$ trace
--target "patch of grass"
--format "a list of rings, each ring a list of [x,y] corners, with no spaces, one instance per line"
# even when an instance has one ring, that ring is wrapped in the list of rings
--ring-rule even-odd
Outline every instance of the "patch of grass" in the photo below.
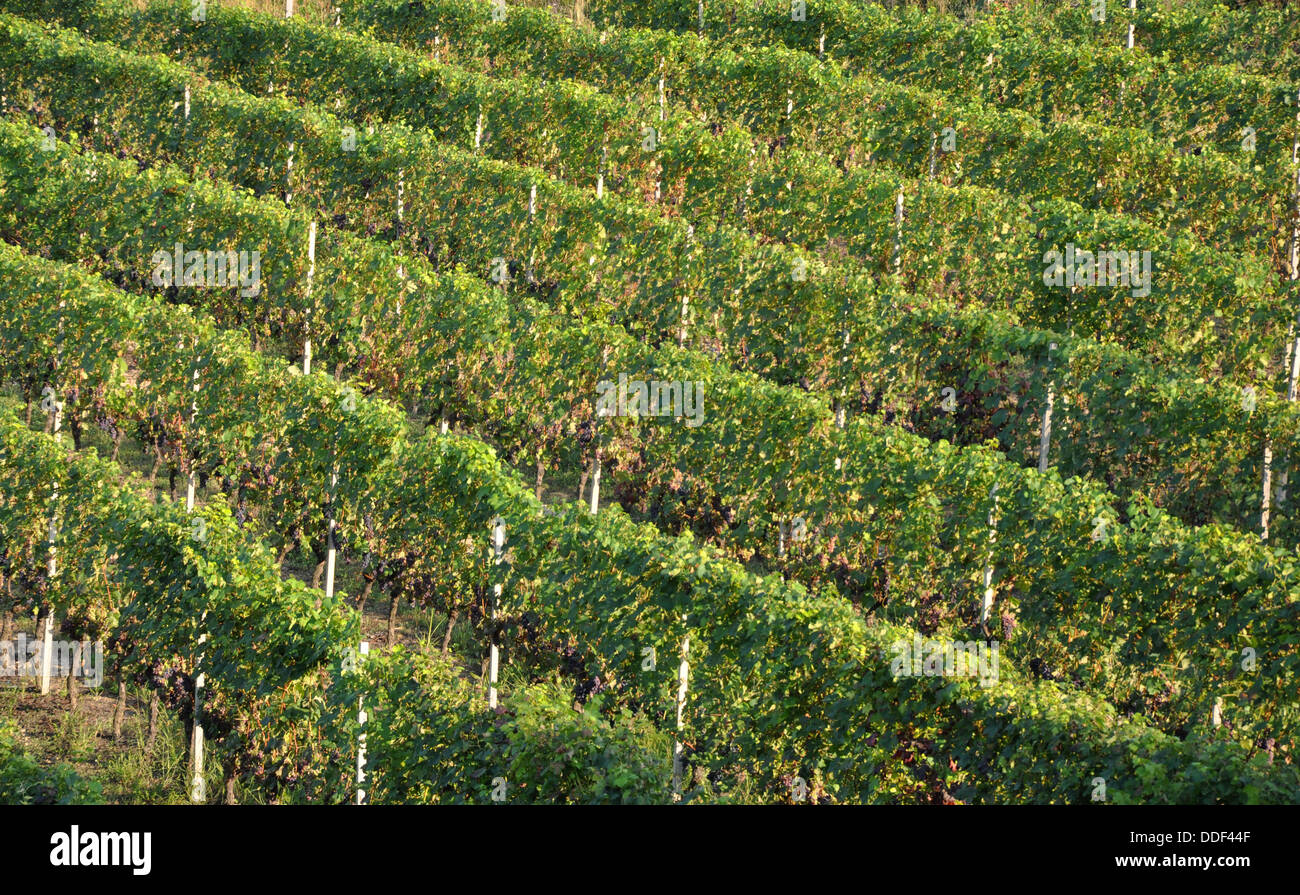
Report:
[[[96,804],[102,801],[101,787],[97,782],[83,778],[71,765],[63,762],[45,766],[25,751],[18,726],[11,719],[0,723],[0,804]]]

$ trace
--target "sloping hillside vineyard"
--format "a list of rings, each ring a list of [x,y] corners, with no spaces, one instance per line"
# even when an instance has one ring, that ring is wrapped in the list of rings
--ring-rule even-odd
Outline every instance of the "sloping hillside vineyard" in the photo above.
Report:
[[[0,800],[382,803],[1148,804],[1300,803],[1300,527],[1292,481],[1300,470],[1300,17],[1295,7],[1202,0],[1048,0],[910,5],[849,0],[594,0],[564,9],[485,0],[0,0],[0,674],[41,712],[86,713],[85,682],[114,716],[101,748],[154,757],[172,735],[181,759],[159,788],[98,779],[102,760],[45,749],[58,768],[22,723],[0,726]]]

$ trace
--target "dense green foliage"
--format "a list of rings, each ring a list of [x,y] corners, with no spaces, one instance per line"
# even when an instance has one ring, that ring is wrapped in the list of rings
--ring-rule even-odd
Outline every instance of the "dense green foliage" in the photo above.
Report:
[[[575,639],[620,697],[662,718],[674,679],[670,661],[645,671],[641,647],[654,646],[660,656],[672,656],[676,639],[689,630],[696,687],[692,689],[691,726],[695,762],[725,774],[759,775],[770,787],[779,774],[820,769],[828,791],[840,799],[923,798],[937,780],[969,799],[1086,800],[1092,776],[1104,776],[1116,800],[1169,801],[1288,799],[1295,795],[1289,764],[1269,773],[1263,753],[1250,761],[1230,742],[1182,741],[1129,721],[1116,741],[1114,710],[1053,683],[1026,683],[1004,662],[997,687],[988,691],[975,682],[894,679],[888,663],[890,647],[913,632],[890,625],[869,626],[836,596],[816,597],[774,578],[757,579],[715,553],[632,522],[615,507],[593,516],[574,504],[550,516],[483,445],[462,439],[430,437],[397,449],[390,464],[380,459],[376,490],[395,521],[376,530],[372,549],[417,552],[430,569],[460,572],[486,586],[503,574],[512,612],[530,611],[538,622]],[[18,265],[26,282],[37,272],[64,280],[80,295],[107,294],[93,277],[5,250],[6,265]],[[510,534],[505,566],[489,566],[471,545],[501,515]],[[924,745],[926,761],[909,772],[887,760],[904,743],[910,749]],[[277,393],[251,377],[230,380],[258,395]],[[291,384],[309,380],[270,368],[267,373]],[[15,429],[13,437],[52,445],[52,440]],[[210,436],[214,446],[239,440],[235,432]],[[374,748],[423,748],[410,738]],[[877,742],[875,758],[863,761],[863,743]],[[359,397],[356,412],[365,417],[372,401]],[[1235,782],[1229,791],[1219,774],[1230,774]],[[178,350],[164,338],[155,350]],[[742,717],[733,713],[738,700],[748,708]],[[419,526],[401,522],[414,514],[422,518]],[[1007,712],[1027,699],[1034,708]],[[154,557],[152,538],[141,548]],[[971,736],[992,738],[974,747]],[[673,620],[687,611],[685,627]]]
[[[678,223],[612,197],[600,201],[533,172],[486,161],[396,127],[363,138],[354,159],[339,148],[340,123],[331,116],[206,85],[191,87],[191,115],[179,140],[150,116],[199,77],[171,65],[97,45],[51,40],[17,20],[8,20],[7,87],[17,95],[32,89],[61,130],[97,115],[103,124],[84,139],[112,151],[184,161],[265,194],[286,186],[298,204],[343,217],[351,230],[381,227],[408,251],[443,245],[432,260],[492,274],[492,256],[530,261],[534,282],[518,277],[523,294],[543,294],[553,307],[598,310],[636,334],[672,336],[681,326],[671,313],[688,297],[693,307],[692,343],[720,347],[733,368],[755,370],[776,381],[833,390],[854,410],[875,404],[904,417],[917,432],[970,445],[994,436],[1011,457],[1037,463],[1037,428],[1050,378],[1056,391],[1057,469],[1107,481],[1120,496],[1141,489],[1181,519],[1255,525],[1258,475],[1265,435],[1281,456],[1295,432],[1294,412],[1258,384],[1253,409],[1247,411],[1241,386],[1172,378],[1145,358],[1090,341],[1016,326],[1013,315],[975,310],[955,311],[942,302],[914,309],[919,300],[814,261],[802,282],[790,276],[799,256],[720,230],[698,242]],[[394,218],[396,204],[394,172],[402,172],[403,190],[442,197],[438,204],[406,207],[400,228]],[[295,175],[288,179],[265,159],[269,133],[278,146],[294,145]],[[955,388],[960,413],[937,412],[939,384]],[[846,364],[833,363],[845,333],[854,347]],[[527,226],[526,196],[536,186],[538,214]],[[495,240],[457,241],[472,224]],[[1273,521],[1278,536],[1289,540],[1285,507]],[[1198,439],[1186,440],[1189,420],[1198,420]],[[645,301],[670,313],[647,318]],[[694,260],[685,270],[676,258],[683,252]],[[713,260],[706,272],[694,261],[702,256]],[[586,280],[561,272],[588,271]],[[735,274],[718,269],[725,258]],[[45,74],[25,82],[23,72]]]
[[[1287,263],[1297,120],[1287,65],[1193,66],[1195,18],[1147,15],[1141,35],[1169,57],[1117,47],[1113,22],[1080,35],[1069,6],[1034,5],[972,17],[812,0],[805,17],[743,0],[708,3],[597,1],[594,31],[545,13],[468,0],[348,0],[338,29],[174,0],[1,0],[0,62],[0,381],[25,399],[29,418],[0,414],[0,571],[13,606],[54,612],[65,633],[106,639],[118,671],[151,688],[187,722],[199,711],[232,780],[284,801],[440,803],[798,801],[792,780],[811,781],[812,802],[1088,802],[1141,803],[1294,802],[1300,799],[1300,556],[1285,478],[1300,455],[1300,417],[1287,387],[1299,297]],[[471,645],[441,659],[396,645],[362,660],[351,595],[309,587],[280,563],[293,551],[391,598],[466,619]],[[1049,282],[1049,249],[1150,251],[1150,290],[1112,281],[1080,289]],[[63,768],[40,772],[0,730],[0,782],[18,801],[97,798]],[[984,642],[1000,633],[992,671],[900,672],[900,644]],[[597,395],[623,381],[673,383],[695,395],[666,414],[601,410]],[[115,463],[132,439],[167,472],[201,482],[199,506],[188,512]],[[483,698],[489,641],[514,671],[493,713]],[[1205,12],[1219,32],[1277,19]],[[32,408],[56,417],[65,436],[33,430]],[[370,755],[364,783],[355,779],[362,732]],[[687,772],[679,787],[671,754],[681,744]]]
[[[172,56],[257,93],[273,84],[301,99],[338,107],[361,122],[383,117],[426,129],[438,139],[473,147],[478,112],[503,139],[479,150],[499,159],[533,165],[588,188],[599,179],[602,140],[619,167],[609,182],[626,195],[647,196],[661,182],[663,202],[705,232],[708,222],[738,217],[759,236],[836,259],[846,252],[868,271],[884,274],[896,255],[907,290],[1017,310],[1032,324],[1109,336],[1149,354],[1212,375],[1257,375],[1273,367],[1289,314],[1275,301],[1277,275],[1261,257],[1200,243],[1188,235],[1054,198],[1037,201],[976,187],[951,187],[862,166],[843,173],[830,159],[797,150],[759,154],[750,133],[727,124],[718,135],[682,114],[659,123],[654,151],[644,151],[642,129],[655,119],[632,103],[621,103],[611,118],[585,109],[582,121],[604,120],[599,135],[578,127],[553,127],[577,114],[563,105],[586,89],[566,82],[489,78],[375,41],[314,26],[239,11],[213,10],[203,23],[194,23],[182,3],[153,3],[140,13],[115,4],[80,0],[67,4],[13,4],[10,8],[33,15],[55,15],[90,32],[152,53],[161,46]],[[1045,284],[1046,253],[1069,246],[1152,252],[1150,291],[1115,282],[1097,283],[1082,299],[1067,288]],[[906,226],[899,230],[891,214],[900,188],[906,194]],[[515,210],[528,200],[522,193],[506,199]],[[652,313],[674,313],[678,306],[652,306]],[[778,271],[788,279],[793,256]]]
[[[704,33],[721,38],[759,43],[778,42],[810,52],[824,42],[825,53],[854,70],[868,69],[899,82],[918,84],[1026,111],[1044,120],[1063,114],[1099,123],[1124,126],[1135,123],[1178,146],[1208,145],[1228,153],[1240,145],[1242,127],[1255,126],[1260,163],[1265,167],[1288,164],[1295,107],[1285,102],[1295,85],[1206,60],[1187,71],[1169,71],[1157,58],[1113,44],[1094,46],[1051,40],[1033,28],[1003,28],[999,16],[981,17],[972,23],[911,5],[894,10],[853,0],[806,0],[804,20],[795,20],[789,4],[754,4],[746,0],[705,0]],[[697,3],[686,0],[594,0],[585,11],[596,25],[651,25],[687,31],[699,28]]]
[[[1290,171],[1286,165],[1251,171],[1256,157],[1241,150],[1185,154],[1140,128],[1108,126],[1068,119],[1041,122],[1031,115],[971,100],[967,90],[952,94],[886,80],[868,72],[850,76],[838,62],[780,44],[743,46],[665,30],[634,28],[599,31],[577,27],[544,10],[512,5],[500,22],[489,0],[355,0],[341,4],[342,22],[465,67],[496,73],[575,79],[620,95],[632,87],[642,102],[657,101],[657,84],[662,77],[670,105],[687,107],[714,120],[734,120],[782,148],[805,148],[848,166],[868,159],[874,165],[889,164],[908,176],[985,185],[1017,195],[1070,198],[1086,207],[1129,213],[1190,230],[1207,241],[1257,246],[1261,253],[1288,212],[1282,201]]]

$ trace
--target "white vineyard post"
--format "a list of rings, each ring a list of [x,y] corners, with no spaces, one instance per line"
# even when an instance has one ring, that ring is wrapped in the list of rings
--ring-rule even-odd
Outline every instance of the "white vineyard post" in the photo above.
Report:
[[[688,662],[689,652],[689,633],[683,635],[681,651],[681,661],[678,671],[678,689],[675,703],[676,711],[676,719],[675,726],[676,736],[673,747],[673,800],[677,802],[680,798],[683,765],[683,744],[681,740],[681,733],[683,726],[683,716],[688,687],[689,666]],[[682,619],[683,625],[688,619],[684,613]]]
[[[1270,442],[1266,438],[1264,447],[1263,462],[1261,510],[1261,539],[1266,542],[1269,536],[1270,504],[1272,481],[1272,454]]]
[[[204,753],[205,737],[202,725],[202,702],[206,676],[199,672],[195,679],[195,688],[193,706],[193,721],[190,748],[191,802],[202,803],[206,801],[206,782],[204,778]],[[197,397],[200,389],[199,372],[199,358],[195,356],[190,378],[191,402],[188,426],[192,432],[197,420]],[[186,514],[193,514],[195,508],[196,476],[191,459],[187,480]],[[206,640],[205,620],[207,615],[205,611],[200,618],[200,632],[197,644],[199,652],[197,667],[202,665]]]
[[[294,0],[285,0],[285,19],[292,18],[294,14]]]
[[[819,60],[824,60],[825,48],[825,39],[826,39],[824,23],[821,23],[818,47],[818,56]]]
[[[53,644],[53,626],[54,604],[52,598],[47,608],[42,633],[42,644],[40,686],[41,695],[48,695],[52,670]],[[52,498],[48,534],[47,579],[52,593],[57,576],[57,548],[56,543],[59,531],[57,516],[57,505],[59,497],[59,489],[56,481],[52,490]],[[58,411],[54,411],[57,426]],[[57,427],[54,433],[57,439],[58,432]],[[55,400],[57,405],[57,395],[53,395]]]
[[[786,119],[788,122],[792,120],[793,108],[793,91],[792,87],[787,87]]]
[[[1048,373],[1046,404],[1043,415],[1040,439],[1039,464],[1039,473],[1045,473],[1048,468],[1053,410],[1054,406],[1054,381],[1051,377],[1051,352],[1057,348],[1057,343],[1053,342],[1049,344]]]
[[[206,803],[206,783],[204,775],[205,760],[204,756],[205,734],[202,724],[203,700],[206,678],[204,673],[200,672],[196,675],[193,703],[193,718],[190,749],[190,761],[191,781],[190,794],[192,803]],[[205,657],[204,648],[207,640],[205,628],[206,612],[200,616],[200,633],[197,643],[199,652],[195,670],[202,667]]]
[[[659,120],[661,123],[666,120],[665,72],[665,63],[663,57],[660,57],[659,74],[657,89],[659,112]]]
[[[40,680],[40,693],[44,696],[49,694],[53,656],[53,631],[54,607],[53,594],[58,573],[57,556],[59,486],[57,480],[53,484],[49,519],[47,549],[47,577],[51,596],[47,609],[41,634],[42,642]],[[62,406],[56,389],[51,385],[48,394],[50,405],[50,421],[53,439],[57,445],[61,445]],[[53,373],[56,377],[60,367],[64,326],[63,317],[66,300],[60,300],[58,307],[59,312]]]
[[[499,658],[498,635],[493,629],[490,646],[489,695],[489,708],[494,711],[499,703],[496,685],[498,680]],[[505,524],[503,519],[499,516],[494,519],[493,530],[493,564],[499,567],[502,562],[505,537]],[[502,584],[498,581],[493,588],[493,600],[491,610],[491,619],[495,624],[502,595]]]
[[[986,625],[991,610],[994,594],[992,584],[994,571],[993,562],[994,549],[997,533],[996,522],[997,494],[1000,487],[996,482],[990,492],[990,498],[992,502],[988,516],[989,535],[988,540],[989,545],[988,556],[983,575],[983,589],[980,619],[981,625]]]
[[[191,784],[190,791],[191,801],[195,803],[206,803],[206,782],[204,776],[205,761],[204,756],[205,736],[202,724],[203,694],[205,687],[205,673],[199,672],[195,679],[190,757]],[[200,617],[201,632],[197,642],[199,652],[195,670],[202,666],[205,657],[206,631],[202,630],[205,626],[206,611]]]
[[[1289,258],[1290,278],[1293,281],[1300,279],[1300,87],[1298,87],[1294,99],[1297,106],[1296,121],[1296,128],[1293,140],[1293,155],[1292,160],[1295,171],[1294,178],[1295,190],[1293,194],[1293,224]]]
[[[365,767],[367,763],[367,752],[365,726],[368,720],[368,716],[364,709],[364,696],[358,696],[357,709],[358,734],[357,741],[356,788],[356,799],[355,804],[362,805],[366,803],[367,792],[364,787],[365,781]],[[359,645],[359,655],[363,661],[369,652],[369,642],[361,641]]]
[[[904,191],[901,185],[896,198],[894,218],[895,218],[895,236],[892,263],[892,269],[895,276],[901,272],[902,254],[902,233],[904,213]]]
[[[185,233],[187,238],[192,236],[195,199],[193,187],[191,187],[187,207],[187,217],[185,225]],[[191,113],[191,86],[187,83],[184,89],[183,111],[185,126],[184,133],[188,136],[189,131],[188,126]],[[178,285],[184,284],[183,273],[179,270],[174,272],[174,282]]]
[[[292,198],[292,180],[295,146],[295,141],[290,141],[288,145],[288,153],[286,165],[285,189],[284,203],[290,206]]]
[[[685,348],[688,335],[688,324],[690,308],[690,299],[689,290],[683,289],[680,317],[679,347]],[[686,225],[687,229],[687,244],[692,250],[694,246],[695,232],[694,225],[688,222]],[[686,256],[691,257],[690,248]]]
[[[597,515],[599,508],[601,471],[602,467],[600,451],[600,419],[608,413],[608,409],[604,407],[598,407],[596,421],[594,425],[593,442],[592,481],[589,506],[591,515]],[[601,370],[604,371],[608,369],[609,346],[602,348]]]
[[[756,148],[751,145],[750,150],[750,159],[748,164],[749,172],[745,193],[741,200],[740,209],[740,215],[741,223],[748,229],[746,222],[748,199],[752,196],[753,192],[754,171],[755,167],[757,152]]]
[[[681,330],[679,336],[679,347],[684,348],[687,343],[690,307],[690,296],[688,290],[683,290],[680,316]],[[694,249],[695,229],[693,223],[686,223],[687,231],[687,245]],[[688,258],[691,256],[688,250]]]
[[[1129,0],[1128,7],[1130,11],[1130,21],[1128,25],[1127,36],[1127,49],[1133,50],[1135,45],[1135,23],[1137,4],[1137,0]]]
[[[404,198],[405,168],[399,171],[396,202],[397,234],[399,239],[403,231],[404,215]],[[406,275],[404,265],[399,264],[397,268],[397,275],[399,282],[399,289],[397,303],[397,313],[401,315],[402,305],[402,296],[404,292]]]
[[[605,137],[602,143],[601,156],[596,189],[596,197],[598,200],[603,198],[605,177],[608,158],[608,138]]]
[[[835,425],[838,430],[843,431],[846,425],[847,384],[846,377],[846,371],[850,358],[849,354],[850,336],[848,321],[848,308],[846,303],[844,324],[842,332],[842,354],[840,360],[840,395],[835,411]],[[840,458],[837,459],[836,469],[840,469]]]
[[[1294,171],[1293,213],[1292,231],[1289,248],[1289,278],[1293,284],[1300,280],[1300,87],[1293,98],[1297,107],[1295,133],[1293,139],[1293,154],[1292,159]],[[1287,351],[1288,380],[1287,401],[1294,403],[1297,397],[1297,380],[1300,376],[1300,309],[1289,327]],[[1279,475],[1277,501],[1279,505],[1285,500],[1289,476],[1285,462]]]
[[[311,371],[312,352],[311,335],[311,322],[314,315],[311,300],[314,276],[317,223],[313,220],[309,223],[308,238],[308,269],[306,281],[306,300],[305,304],[307,316],[303,356],[303,375],[309,375]]]
[[[399,227],[398,229],[399,237],[401,232],[401,226],[404,221],[404,195],[405,169],[401,169],[399,173],[396,204],[396,215]]]
[[[534,231],[537,203],[537,187],[534,181],[530,186],[528,209],[528,224],[529,256],[527,275],[528,282],[536,284],[535,265],[535,244]]]
[[[200,389],[198,368],[199,364],[199,358],[195,357],[191,377],[191,403],[189,421],[191,431],[195,425],[197,416],[197,397]],[[187,481],[186,510],[188,514],[194,511],[196,491],[196,475],[193,462],[191,458]]]
[[[698,35],[702,37],[704,33],[704,0],[698,0]]]
[[[484,120],[483,112],[481,104],[477,115],[475,135],[474,146],[476,153],[481,150]]]
[[[195,681],[194,714],[192,731],[190,764],[191,772],[190,798],[192,803],[201,804],[206,802],[206,782],[204,776],[205,759],[204,754],[205,741],[201,718],[202,708],[202,697],[206,675],[199,673]],[[201,651],[205,641],[205,635],[200,635],[199,646]],[[203,652],[199,653],[199,663],[203,663]]]
[[[656,176],[654,196],[654,202],[659,203],[662,198],[662,191],[663,181],[662,177],[663,171],[663,166],[661,162],[655,161]],[[662,140],[662,131],[656,135],[656,149],[658,145],[658,140]]]
[[[936,174],[937,159],[937,133],[932,132],[932,140],[930,149],[929,172],[929,178],[932,182]]]
[[[1222,715],[1223,697],[1216,697],[1215,702],[1213,706],[1211,719],[1212,727],[1217,728],[1221,726],[1222,722]]]
[[[337,522],[335,504],[337,497],[338,471],[336,456],[331,470],[330,483],[329,516],[327,527],[327,554],[325,576],[325,599],[333,598],[334,593],[336,558],[337,551],[336,540]]]

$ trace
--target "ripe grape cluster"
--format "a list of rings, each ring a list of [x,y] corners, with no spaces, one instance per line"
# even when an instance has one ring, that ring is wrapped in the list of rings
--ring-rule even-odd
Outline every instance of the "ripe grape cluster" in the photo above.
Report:
[[[105,435],[114,441],[118,441],[122,436],[122,431],[119,426],[117,420],[110,416],[100,413],[95,416],[94,421],[97,429],[105,433]]]

